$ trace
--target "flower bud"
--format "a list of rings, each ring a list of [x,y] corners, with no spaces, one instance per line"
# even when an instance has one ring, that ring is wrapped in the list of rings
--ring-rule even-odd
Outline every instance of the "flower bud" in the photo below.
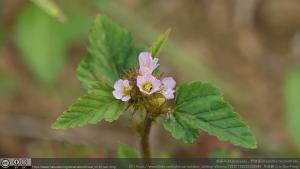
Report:
[[[162,106],[166,101],[165,97],[161,94],[159,93],[155,93],[149,100],[149,104],[155,108],[158,108]]]

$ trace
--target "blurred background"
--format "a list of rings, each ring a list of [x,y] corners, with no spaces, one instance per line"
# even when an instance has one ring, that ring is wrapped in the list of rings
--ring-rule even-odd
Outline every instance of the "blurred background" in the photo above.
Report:
[[[116,157],[117,144],[126,144],[138,149],[139,138],[131,129],[126,114],[118,121],[111,123],[102,122],[98,124],[65,131],[52,130],[50,126],[63,111],[79,96],[85,92],[76,78],[75,70],[81,59],[86,56],[87,38],[89,28],[96,14],[106,15],[130,31],[138,43],[149,45],[157,36],[168,28],[172,28],[171,36],[160,57],[163,72],[175,77],[178,82],[194,81],[199,80],[214,83],[224,91],[226,97],[252,129],[258,141],[258,149],[248,150],[233,146],[226,142],[220,142],[214,137],[202,133],[199,140],[189,146],[174,139],[161,126],[155,125],[151,132],[151,147],[154,157],[299,157],[300,151],[300,0],[280,0],[136,0],[64,0],[46,1],[46,7],[37,0],[0,0],[0,156],[11,157]]]

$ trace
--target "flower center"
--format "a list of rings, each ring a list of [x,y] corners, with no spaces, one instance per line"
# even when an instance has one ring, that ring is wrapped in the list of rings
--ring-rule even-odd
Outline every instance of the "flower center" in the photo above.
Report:
[[[131,88],[129,87],[124,87],[123,90],[123,94],[127,96],[130,95]]]
[[[147,92],[150,93],[153,89],[153,84],[150,82],[146,82],[142,85],[142,89]]]

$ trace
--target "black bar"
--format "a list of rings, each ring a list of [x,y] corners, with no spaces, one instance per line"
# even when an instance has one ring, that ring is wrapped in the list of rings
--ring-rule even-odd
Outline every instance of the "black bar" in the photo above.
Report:
[[[105,169],[167,169],[300,169],[300,158],[163,158],[141,159],[137,159],[103,158],[31,158],[31,166],[27,166],[27,168],[38,169]],[[22,166],[18,166],[19,169]]]

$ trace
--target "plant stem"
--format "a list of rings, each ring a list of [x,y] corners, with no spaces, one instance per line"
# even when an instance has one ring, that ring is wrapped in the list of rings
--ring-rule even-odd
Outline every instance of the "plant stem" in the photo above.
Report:
[[[141,133],[141,153],[143,158],[151,158],[151,155],[149,143],[149,136],[152,123],[152,120],[149,113],[147,113],[145,118],[144,123],[143,129]]]

